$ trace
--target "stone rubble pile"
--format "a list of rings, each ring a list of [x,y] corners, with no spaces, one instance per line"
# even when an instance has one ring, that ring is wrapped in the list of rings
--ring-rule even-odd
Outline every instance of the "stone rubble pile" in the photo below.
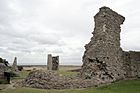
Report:
[[[61,76],[58,74],[52,71],[36,70],[37,71],[33,71],[29,73],[28,77],[21,82],[20,83],[22,84],[17,84],[22,86],[25,87],[39,88],[46,89],[61,89],[76,88],[84,88],[92,86],[96,86],[94,85],[98,83],[103,83],[102,81],[87,79],[83,79],[81,78],[77,75],[67,75]]]

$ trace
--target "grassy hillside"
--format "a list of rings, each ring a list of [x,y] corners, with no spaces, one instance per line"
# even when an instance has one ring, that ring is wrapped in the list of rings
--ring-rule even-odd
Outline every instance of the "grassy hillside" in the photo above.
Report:
[[[8,89],[1,91],[0,92],[1,93],[140,93],[140,80],[124,80],[126,81],[121,81],[108,85],[97,88],[91,87],[93,88],[78,89],[74,89],[58,90],[48,90],[42,89],[26,88],[22,88],[12,89]]]

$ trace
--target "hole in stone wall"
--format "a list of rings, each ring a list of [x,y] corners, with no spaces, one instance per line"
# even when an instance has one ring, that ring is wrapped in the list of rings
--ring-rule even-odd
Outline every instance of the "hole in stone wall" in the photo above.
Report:
[[[97,73],[93,73],[93,75],[97,75]]]
[[[97,63],[101,62],[97,59],[99,58],[96,58]]]
[[[102,65],[103,61],[100,61],[97,57],[96,59],[97,63],[101,63]]]
[[[91,79],[91,77],[90,76],[86,76],[85,80],[86,79]]]
[[[89,63],[90,62],[94,62],[93,59],[88,58]]]
[[[103,80],[105,80],[105,77],[100,78]]]
[[[106,15],[103,15],[103,17],[106,17]]]

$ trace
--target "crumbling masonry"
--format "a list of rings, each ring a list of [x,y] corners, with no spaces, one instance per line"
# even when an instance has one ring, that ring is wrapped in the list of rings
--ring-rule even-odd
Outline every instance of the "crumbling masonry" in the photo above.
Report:
[[[59,56],[54,56],[53,58],[51,54],[48,54],[47,69],[50,70],[58,70],[59,68]]]
[[[12,67],[14,71],[18,72],[19,71],[17,65],[17,57],[15,57],[14,60]]]
[[[0,58],[0,84],[5,84],[10,83],[10,81],[6,79],[11,77],[9,75],[9,70],[8,63],[9,65],[8,61],[5,60],[7,59],[4,59]]]
[[[121,29],[120,25],[124,23],[125,18],[119,14],[107,7],[102,7],[98,13],[94,16],[95,24],[94,32],[93,33],[92,32],[93,36],[88,44],[86,44],[85,48],[86,50],[83,57],[83,63],[81,72],[81,76],[86,79],[98,79],[105,82],[105,83],[130,77],[140,77],[140,52],[124,52],[120,46],[120,35]]]

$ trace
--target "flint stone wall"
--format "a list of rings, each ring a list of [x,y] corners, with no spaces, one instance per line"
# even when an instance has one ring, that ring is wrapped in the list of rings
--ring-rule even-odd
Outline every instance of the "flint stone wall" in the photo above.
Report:
[[[126,77],[129,78],[140,78],[140,52],[132,51],[128,51],[130,52],[124,52],[124,65],[126,73]]]
[[[107,7],[102,7],[98,13],[94,16],[95,26],[93,33],[92,32],[93,36],[88,44],[86,44],[85,49],[86,49],[83,58],[83,63],[81,72],[81,76],[86,79],[88,78],[93,79],[98,79],[103,81],[107,83],[108,82],[110,82],[126,78],[126,77],[130,77],[139,76],[140,68],[140,58],[139,53],[133,52],[126,52],[121,49],[120,44],[120,35],[121,29],[120,25],[124,23],[125,18],[119,14]]]

